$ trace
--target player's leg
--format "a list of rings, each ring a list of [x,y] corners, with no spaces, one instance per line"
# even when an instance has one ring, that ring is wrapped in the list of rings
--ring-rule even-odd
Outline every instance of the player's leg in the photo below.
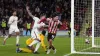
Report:
[[[88,28],[86,28],[86,35],[88,38]]]
[[[27,48],[17,48],[16,51],[17,53],[24,52],[30,53],[34,51],[31,51],[35,49],[31,48],[33,49],[31,50]],[[34,39],[30,38],[26,40],[26,44],[27,46],[32,43],[33,40],[34,42]]]
[[[17,49],[16,47],[16,52],[17,52],[21,51],[19,49],[20,43],[19,45],[19,41],[20,35],[19,37],[20,33],[18,28],[17,28],[14,30],[16,34],[16,45]]]
[[[31,29],[29,29],[30,35],[31,33]]]
[[[14,30],[10,28],[9,30],[9,34],[6,36],[5,37],[3,43],[4,46],[5,44],[7,39],[11,37],[11,33],[12,34]]]
[[[20,35],[19,37],[20,33],[21,32],[16,32],[16,37],[17,35],[16,40],[16,46],[19,46],[19,41]]]
[[[87,38],[85,39],[85,43],[88,44],[90,43],[89,34],[89,28],[86,29]]]
[[[41,41],[41,45],[45,52],[47,52],[47,47],[44,42],[45,32],[44,34],[42,30],[42,34],[39,34]]]
[[[38,50],[40,46],[40,42],[38,38],[38,35],[33,31],[32,30],[31,37],[35,40],[29,45],[28,46],[31,50],[31,46],[34,46],[32,45],[37,44],[35,50],[34,48],[34,53],[37,54],[38,54],[37,50]]]
[[[34,40],[29,46],[28,44],[28,48],[34,52],[37,52],[38,48],[39,48],[40,44],[38,40]],[[37,44],[35,49],[33,46],[35,44]]]
[[[18,28],[15,29],[16,37],[16,46],[20,46],[19,45],[20,33]]]
[[[15,28],[14,31],[16,34],[16,46],[19,47],[19,44],[20,32],[18,28]]]
[[[34,52],[34,49],[36,49],[32,46],[28,46],[35,40],[32,38],[30,38],[26,40],[26,44],[30,50]]]
[[[48,47],[47,54],[51,53],[50,52],[52,47],[51,48],[50,40],[48,40],[49,44],[49,49]]]
[[[71,29],[69,27],[68,34],[70,38],[71,35]]]
[[[32,50],[31,50],[27,48],[20,48],[18,49],[22,52],[32,53]]]
[[[41,40],[41,45],[45,52],[47,52],[47,47],[44,42],[44,38],[42,39]]]
[[[17,48],[16,51],[16,53],[24,52],[28,53],[32,53],[32,50],[31,50],[27,48]]]
[[[47,54],[51,53],[50,52],[52,47],[51,48],[51,44],[50,39],[53,39],[51,38],[52,36],[49,32],[48,35],[47,39],[49,44],[49,49],[48,47]]]
[[[37,52],[40,46],[41,42],[37,41],[39,42],[36,44],[36,47],[34,51],[34,54],[40,54]]]
[[[6,40],[11,37],[11,34],[7,35],[9,36],[5,36],[3,43],[4,46],[6,44]]]
[[[54,48],[52,41],[54,40],[50,39],[49,40],[49,49],[51,49],[51,47],[54,51],[54,55],[56,52],[55,46]]]
[[[47,38],[48,42],[49,44],[49,41],[51,38],[51,34],[49,32]],[[47,51],[47,54],[49,54],[51,50],[51,48],[50,43],[49,46],[49,47]]]
[[[3,26],[2,31],[4,37],[5,35],[5,28]]]
[[[34,54],[40,54],[37,52],[40,46],[41,42],[40,37],[38,33],[34,31],[34,33],[36,37],[37,38],[33,39],[37,41],[36,47],[34,51]]]
[[[27,37],[28,30],[27,28],[26,31],[26,35]]]
[[[47,52],[47,47],[44,43],[44,41],[41,41],[41,45],[45,52]]]
[[[49,54],[52,48],[54,51],[54,55],[56,52],[56,51],[55,47],[54,47],[52,42],[55,36],[51,34],[48,34],[48,36],[49,48],[47,52],[47,54]]]

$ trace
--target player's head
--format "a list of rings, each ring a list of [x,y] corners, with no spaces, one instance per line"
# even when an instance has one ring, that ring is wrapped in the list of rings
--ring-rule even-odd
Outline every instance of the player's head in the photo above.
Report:
[[[46,14],[45,16],[44,14],[40,16],[40,20],[46,18]]]
[[[58,21],[58,14],[57,13],[53,13],[52,17],[54,21]]]
[[[47,21],[46,20],[46,15],[41,15],[40,18],[40,22],[39,23]]]
[[[17,14],[17,12],[15,10],[13,13],[13,16],[16,16]]]

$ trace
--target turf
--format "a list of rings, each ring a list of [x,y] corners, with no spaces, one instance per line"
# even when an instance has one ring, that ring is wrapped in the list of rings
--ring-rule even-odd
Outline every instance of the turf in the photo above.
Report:
[[[53,41],[55,48],[56,46],[57,52],[56,54],[53,54],[53,50],[50,54],[47,55],[42,48],[41,46],[38,51],[39,51],[40,54],[26,53],[16,53],[16,48],[15,44],[16,42],[16,38],[14,37],[9,38],[7,41],[6,45],[2,45],[3,39],[4,38],[0,37],[0,56],[64,56],[66,54],[70,54],[70,48],[71,50],[70,43],[70,38],[65,36],[58,36],[60,37],[56,37],[54,41]],[[76,51],[80,51],[87,48],[91,47],[91,41],[90,43],[90,44],[86,44],[85,41],[86,37],[82,38],[83,37],[75,37],[75,49]],[[26,47],[25,41],[30,37],[25,37],[21,36],[20,41],[20,47]],[[87,51],[95,52],[93,51],[97,52],[100,52],[100,48],[93,48],[85,50],[82,52],[89,52]],[[100,56],[100,55],[94,55],[86,54],[88,55],[84,54],[72,54],[68,56]],[[96,38],[95,39],[97,44],[100,45],[97,43],[100,43],[99,39],[100,39],[100,38]],[[45,38],[45,42],[48,47],[48,45],[47,38]],[[91,40],[91,38],[89,39]]]
[[[0,37],[0,56],[62,56],[68,53],[70,53],[70,38],[66,38],[65,36],[61,37],[56,37],[54,41],[53,41],[55,48],[56,46],[57,51],[56,55],[55,53],[54,55],[52,50],[51,53],[47,55],[45,51],[44,53],[44,50],[40,47],[38,51],[40,54],[26,53],[16,53],[16,45],[15,47],[16,38],[14,37],[9,38],[6,43],[6,45],[2,45],[3,40],[4,39]],[[20,40],[20,47],[26,47],[25,41],[29,38],[27,37],[21,37]],[[48,43],[46,38],[45,37],[45,42],[47,45],[48,47]]]

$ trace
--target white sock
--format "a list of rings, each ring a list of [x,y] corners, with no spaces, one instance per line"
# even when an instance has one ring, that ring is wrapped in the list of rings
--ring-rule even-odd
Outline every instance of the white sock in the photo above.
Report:
[[[35,40],[28,46],[31,46],[39,42],[36,40]]]
[[[51,50],[52,49],[48,49],[47,52],[47,54],[49,54]]]
[[[39,41],[37,44],[34,52],[36,52],[39,48],[41,43]]]
[[[17,36],[16,39],[16,44],[19,44],[19,38],[21,37]]]
[[[8,38],[8,36],[5,36],[4,40],[5,42]]]
[[[57,50],[55,48],[54,53],[55,55]]]

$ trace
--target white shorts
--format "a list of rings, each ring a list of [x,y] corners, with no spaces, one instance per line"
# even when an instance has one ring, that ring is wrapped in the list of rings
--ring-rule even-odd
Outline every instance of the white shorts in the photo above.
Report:
[[[19,32],[19,29],[17,28],[12,27],[14,28],[9,28],[9,34],[12,34],[14,32]]]
[[[33,39],[38,38],[40,41],[39,33],[37,31],[33,30],[32,29],[31,36]]]

